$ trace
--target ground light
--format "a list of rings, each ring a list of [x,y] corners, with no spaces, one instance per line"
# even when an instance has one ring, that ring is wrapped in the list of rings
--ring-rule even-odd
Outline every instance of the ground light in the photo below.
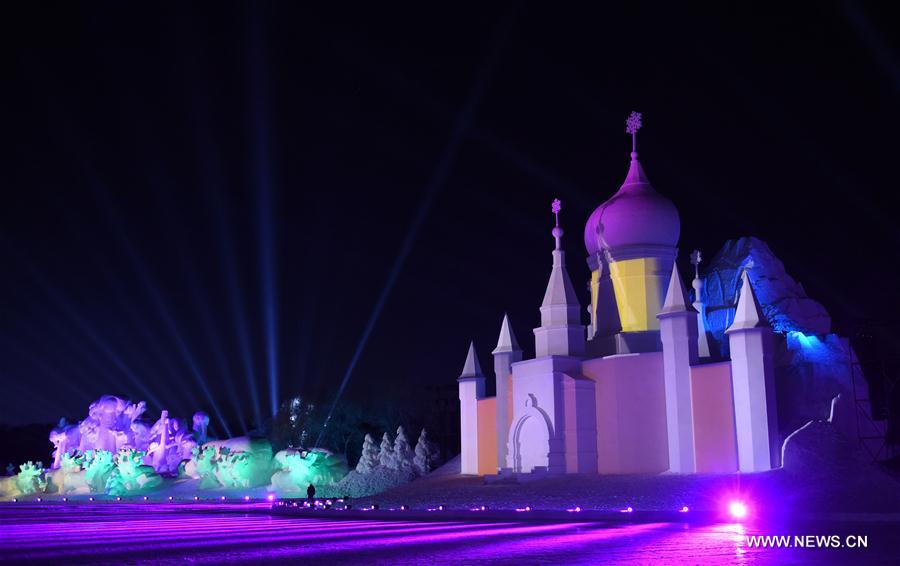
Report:
[[[740,520],[746,518],[748,514],[748,508],[746,504],[741,501],[736,500],[730,502],[728,509],[730,515],[733,519]]]
[[[678,512],[685,513],[689,512],[689,510],[688,506],[684,505]]]

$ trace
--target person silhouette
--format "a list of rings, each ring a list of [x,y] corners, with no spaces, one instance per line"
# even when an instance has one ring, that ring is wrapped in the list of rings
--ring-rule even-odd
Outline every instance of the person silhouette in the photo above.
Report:
[[[312,505],[314,504],[315,494],[316,492],[315,488],[312,483],[310,483],[307,489],[308,502],[311,506]]]

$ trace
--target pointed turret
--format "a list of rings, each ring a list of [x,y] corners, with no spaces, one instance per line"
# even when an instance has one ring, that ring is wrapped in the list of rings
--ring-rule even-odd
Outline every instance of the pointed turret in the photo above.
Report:
[[[496,426],[497,448],[497,461],[499,466],[505,466],[507,461],[508,443],[508,437],[513,412],[511,404],[512,390],[512,365],[522,360],[523,355],[512,329],[508,316],[504,314],[497,346],[493,352],[496,384]]]
[[[477,356],[474,345],[474,341],[471,341],[469,347],[466,360],[462,372],[459,377],[461,379],[480,378],[484,378]]]
[[[732,381],[739,471],[754,472],[770,470],[779,465],[776,395],[774,377],[774,352],[773,333],[755,295],[746,268],[742,275],[742,285],[732,325],[727,329],[731,359]]]
[[[473,342],[471,342],[468,351],[465,363],[458,381],[460,405],[461,446],[461,474],[477,474],[479,470],[478,400],[485,398],[485,380],[477,356]]]
[[[555,242],[555,248],[552,253],[553,261],[552,270],[541,308],[541,327],[534,329],[536,340],[536,357],[551,355],[580,355],[584,353],[585,328],[580,322],[581,307],[565,266],[565,255],[560,242],[564,232],[559,225],[558,214],[561,209],[561,203],[557,198],[553,203],[552,209],[556,217],[556,225],[552,231]]]
[[[749,278],[748,271],[745,269],[742,274],[742,284],[739,299],[736,307],[734,319],[731,325],[726,331],[726,334],[736,330],[750,329],[769,326],[767,319],[763,313]]]
[[[680,275],[677,266],[673,266],[668,287],[663,305],[659,314],[668,314],[682,312],[692,312],[693,310],[689,300]]]
[[[693,405],[691,375],[691,365],[697,361],[697,320],[696,313],[690,304],[677,265],[673,266],[663,307],[657,315],[660,323],[660,334],[663,350],[663,362],[666,403],[666,415],[668,440],[669,470],[674,473],[692,473],[696,471],[693,419]]]
[[[519,345],[510,325],[509,319],[507,314],[504,314],[497,346],[496,347],[492,354],[521,351]]]

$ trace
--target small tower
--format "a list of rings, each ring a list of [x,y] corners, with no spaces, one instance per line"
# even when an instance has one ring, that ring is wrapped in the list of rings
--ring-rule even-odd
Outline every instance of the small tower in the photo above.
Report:
[[[522,360],[523,354],[518,344],[507,315],[505,314],[502,323],[497,346],[492,353],[494,358],[494,367],[496,383],[496,425],[498,460],[499,465],[504,465],[507,460],[508,436],[510,425],[512,420],[511,395],[511,388],[512,364]]]
[[[773,348],[773,333],[761,309],[750,281],[747,269],[742,274],[741,288],[733,322],[727,330],[731,356],[733,396],[739,471],[752,472],[769,470],[778,465],[777,436],[777,414],[775,394]]]
[[[580,322],[581,308],[565,266],[565,254],[561,247],[561,238],[564,232],[559,225],[558,216],[562,206],[558,198],[551,203],[556,225],[552,231],[555,242],[555,248],[552,253],[553,261],[551,274],[540,310],[541,314],[541,327],[534,329],[536,344],[536,357],[553,355],[570,356],[579,356],[585,352],[585,328]]]
[[[485,378],[483,374],[475,351],[474,342],[470,343],[464,367],[458,379],[460,406],[461,440],[461,474],[478,474],[478,414],[477,401],[485,397]]]
[[[692,473],[696,471],[693,422],[693,409],[691,379],[691,365],[697,362],[697,314],[690,305],[676,264],[672,270],[663,306],[658,315],[663,352],[663,362],[665,386],[669,463],[669,471],[676,473]]]
[[[700,250],[694,250],[690,256],[692,265],[694,266],[695,276],[692,282],[692,286],[694,290],[694,296],[693,307],[697,311],[698,351],[699,358],[706,358],[710,357],[710,352],[708,338],[705,326],[705,306],[702,301],[703,283],[699,276],[699,265],[702,259]]]

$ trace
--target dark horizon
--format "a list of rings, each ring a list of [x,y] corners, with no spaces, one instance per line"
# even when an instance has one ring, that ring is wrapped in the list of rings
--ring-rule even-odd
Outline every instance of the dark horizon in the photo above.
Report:
[[[419,8],[393,13],[377,8],[334,14],[286,3],[140,6],[98,3],[8,7],[5,122],[11,147],[1,173],[5,199],[0,220],[0,255],[4,263],[0,423],[19,424],[85,417],[88,403],[109,392],[185,417],[205,409],[221,434],[221,418],[236,435],[275,403],[297,393],[331,403],[351,365],[345,396],[355,402],[415,408],[426,386],[453,385],[473,337],[485,369],[505,311],[528,352],[550,266],[551,199],[560,197],[568,268],[583,304],[587,299],[582,229],[589,213],[618,189],[626,173],[630,143],[622,122],[632,109],[645,114],[639,140],[642,164],[656,189],[674,201],[681,215],[680,267],[696,247],[710,260],[728,239],[753,235],[767,242],[792,276],[832,315],[834,330],[847,335],[865,325],[894,324],[900,310],[894,266],[899,239],[890,191],[900,90],[899,41],[886,5],[845,3],[771,8],[596,7],[582,12],[496,4],[471,12]]]

